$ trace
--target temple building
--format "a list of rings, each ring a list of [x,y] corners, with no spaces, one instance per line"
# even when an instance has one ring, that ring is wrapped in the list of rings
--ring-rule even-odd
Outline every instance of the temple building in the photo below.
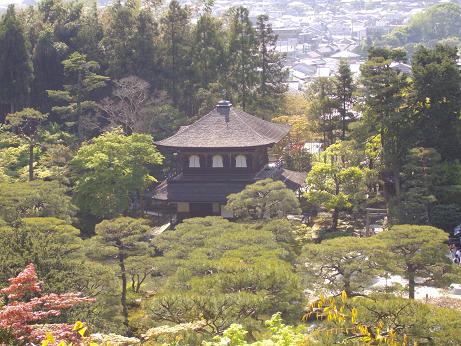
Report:
[[[281,180],[291,189],[298,190],[303,183],[307,174],[285,170],[280,164],[269,162],[268,149],[278,142],[287,135],[290,129],[289,125],[272,123],[256,117],[233,107],[229,101],[221,101],[212,111],[190,125],[181,127],[174,135],[155,143],[162,152],[173,154],[177,165],[176,169],[171,176],[154,189],[152,197],[155,203],[166,203],[174,208],[178,220],[190,217],[217,215],[232,218],[232,214],[225,208],[228,194],[240,192],[247,185],[260,179],[271,178]]]

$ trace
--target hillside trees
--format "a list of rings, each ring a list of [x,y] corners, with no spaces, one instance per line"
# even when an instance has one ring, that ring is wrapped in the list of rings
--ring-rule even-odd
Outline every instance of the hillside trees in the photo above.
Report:
[[[28,44],[25,37],[23,28],[16,13],[14,5],[9,5],[6,14],[2,17],[0,25],[0,81],[0,103],[8,105],[11,113],[13,113],[17,110],[26,105],[29,100],[30,86],[33,77],[32,72],[32,67]]]
[[[164,67],[164,71],[167,90],[171,96],[174,105],[177,106],[181,100],[184,102],[184,84],[179,82],[183,79],[190,80],[191,76],[189,67],[191,63],[189,54],[191,41],[190,23],[189,17],[190,17],[189,9],[180,5],[176,0],[172,0],[169,4],[167,12],[160,22],[161,28],[161,35],[162,49],[165,55]]]
[[[317,131],[322,133],[323,137],[323,145],[326,147],[336,142],[337,116],[335,113],[337,106],[337,102],[334,96],[335,85],[333,79],[328,77],[319,77],[309,85],[306,91],[306,98],[309,102],[309,111],[310,117],[315,123]]]

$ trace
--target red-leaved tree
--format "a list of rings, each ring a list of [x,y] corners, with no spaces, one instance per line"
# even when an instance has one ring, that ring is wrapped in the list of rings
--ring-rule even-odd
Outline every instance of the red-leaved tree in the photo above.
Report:
[[[0,344],[2,344],[1,335],[7,335],[15,339],[15,343],[24,344],[40,343],[45,337],[46,333],[52,333],[56,340],[72,342],[75,345],[80,345],[79,341],[80,335],[73,330],[73,324],[55,324],[45,323],[48,318],[59,316],[62,310],[70,308],[78,304],[95,301],[93,299],[82,297],[80,293],[51,294],[41,295],[41,286],[36,273],[34,264],[29,264],[17,277],[9,279],[9,286],[0,290],[0,295],[4,295],[4,305],[0,307]]]

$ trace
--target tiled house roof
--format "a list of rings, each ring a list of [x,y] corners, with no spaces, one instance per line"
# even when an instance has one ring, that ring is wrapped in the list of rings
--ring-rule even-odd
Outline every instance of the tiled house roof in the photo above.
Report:
[[[289,125],[269,122],[251,115],[243,111],[229,106],[221,108],[227,108],[227,113],[223,112],[216,108],[192,124],[188,126],[181,127],[179,131],[170,137],[156,142],[157,145],[166,147],[189,148],[236,148],[262,146],[267,146],[279,142],[289,131]]]

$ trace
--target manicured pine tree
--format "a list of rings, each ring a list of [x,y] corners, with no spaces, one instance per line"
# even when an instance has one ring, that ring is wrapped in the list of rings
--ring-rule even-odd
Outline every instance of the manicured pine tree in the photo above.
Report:
[[[119,266],[121,283],[121,294],[120,296],[123,313],[124,323],[129,332],[127,293],[127,286],[128,288],[126,261],[134,256],[144,256],[149,245],[149,232],[151,229],[145,220],[141,219],[135,219],[127,217],[120,217],[112,220],[105,220],[96,226],[96,236],[91,239],[97,249],[99,248],[98,252],[104,261],[111,261],[116,260]],[[94,256],[98,256],[96,253]]]
[[[91,99],[91,92],[105,86],[106,82],[109,78],[97,74],[96,72],[99,68],[99,64],[94,61],[88,61],[85,55],[75,52],[62,62],[64,68],[64,72],[70,83],[65,85],[63,90],[47,90],[49,97],[61,105],[52,107],[52,111],[67,118],[66,125],[75,131],[81,141],[84,136],[84,132],[88,124],[85,124],[84,116],[96,108],[96,102]]]
[[[39,138],[38,133],[39,128],[42,121],[46,120],[48,115],[31,108],[26,108],[21,111],[7,115],[6,119],[8,123],[12,125],[17,134],[27,141],[29,148],[29,181],[32,181],[34,178],[34,149],[37,144],[38,138]]]
[[[30,91],[30,84],[32,80],[32,69],[30,57],[27,46],[27,42],[19,18],[17,17],[14,5],[9,5],[7,11],[3,17],[0,24],[0,102],[9,106],[11,114],[23,106],[27,105]]]
[[[231,94],[233,102],[238,105],[244,110],[249,107],[253,100],[258,81],[258,46],[255,32],[249,18],[249,10],[243,7],[238,7],[230,10],[230,25],[228,33],[228,39],[229,41],[227,49],[228,63],[228,72],[226,82],[228,89],[227,91]]]
[[[276,51],[277,35],[273,34],[272,26],[269,22],[269,17],[266,15],[261,15],[257,17],[256,30],[256,37],[259,48],[258,56],[259,74],[259,84],[256,90],[256,95],[257,111],[262,112],[265,117],[268,112],[270,117],[276,110],[280,108],[284,95],[287,90],[286,81],[288,76],[288,72],[283,66],[284,55]]]

